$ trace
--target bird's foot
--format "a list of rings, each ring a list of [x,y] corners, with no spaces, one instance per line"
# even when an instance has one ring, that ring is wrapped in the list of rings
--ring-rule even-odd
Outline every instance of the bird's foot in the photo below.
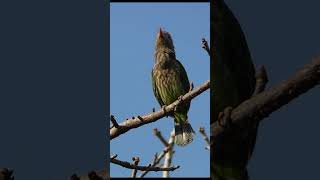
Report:
[[[168,116],[168,115],[165,108],[167,106],[164,105],[161,107],[163,111],[166,116],[167,118]]]
[[[183,95],[179,96],[177,100],[178,100],[178,102],[175,106],[174,108],[174,112],[176,112],[179,106],[181,106],[181,105],[183,102]]]
[[[231,107],[226,107],[223,112],[220,112],[218,117],[218,121],[219,125],[223,127],[223,128],[227,128],[231,127],[232,123],[231,119],[231,115],[233,108]]]
[[[174,112],[176,112],[178,107],[177,105],[175,106],[174,107]]]
[[[177,100],[178,100],[178,104],[174,107],[174,111],[177,111],[178,107],[181,106],[182,102],[183,104],[183,95],[182,95],[180,96],[179,96]]]

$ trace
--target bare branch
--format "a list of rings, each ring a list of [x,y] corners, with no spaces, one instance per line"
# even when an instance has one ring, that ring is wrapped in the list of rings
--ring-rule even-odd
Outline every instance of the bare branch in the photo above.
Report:
[[[206,133],[204,128],[202,127],[200,127],[199,130],[200,133],[203,137],[207,144],[207,146],[205,148],[208,150],[210,150],[210,141]]]
[[[169,146],[168,142],[165,140],[160,131],[159,132],[157,128],[154,128],[153,130],[153,134],[157,137],[158,137],[160,141],[164,144],[165,147]]]
[[[113,127],[118,128],[119,126],[119,125],[116,120],[114,116],[112,115],[111,114],[110,119],[113,125]]]
[[[111,155],[110,159],[114,159],[119,155],[116,154],[112,156]]]
[[[151,165],[151,167],[156,167],[164,157],[165,155],[169,150],[168,146],[167,148],[166,146],[162,152],[161,152],[159,156],[156,154],[158,153],[156,153],[153,161]],[[148,170],[144,171],[141,175],[140,178],[142,178],[150,171]]]
[[[166,168],[170,167],[172,162],[173,150],[174,145],[175,133],[173,130],[170,135],[170,138],[169,139],[167,149],[168,147],[168,151],[165,155],[164,163],[163,167]],[[163,175],[164,178],[168,178],[169,176],[169,171],[165,171],[164,170]]]
[[[174,143],[174,139],[172,140],[171,141],[172,137],[172,133],[169,139],[169,142],[166,142],[162,144],[167,144],[167,145],[164,149],[160,154],[159,157],[157,153],[155,154],[151,167],[156,167],[165,156],[167,153],[171,151],[172,155],[174,153],[173,148]],[[142,178],[150,171],[146,170],[148,171],[144,171],[141,175],[140,178]],[[159,132],[161,131],[156,130]],[[162,139],[164,139],[163,136]],[[174,134],[173,135],[174,137]]]
[[[256,122],[260,121],[269,115],[294,99],[300,95],[306,92],[320,83],[320,57],[313,60],[310,64],[308,64],[287,80],[276,86],[259,94],[254,96],[240,104],[239,106],[232,110],[231,117],[232,123],[240,126],[244,126],[246,124],[250,124],[255,121]],[[215,121],[211,126],[211,132],[212,140],[220,134],[224,132],[226,129],[219,125],[218,121]]]
[[[151,167],[150,165],[146,166],[141,166],[135,165],[131,163],[124,161],[119,160],[115,158],[111,159],[110,158],[110,162],[129,169],[134,169],[142,171],[147,171],[145,170],[152,171],[173,171],[179,168],[181,166],[174,166],[166,168],[160,167]]]
[[[131,159],[133,159],[133,163],[136,167],[138,165],[140,160],[139,157],[134,157]],[[132,178],[136,178],[137,170],[138,169],[133,169],[132,176]]]
[[[142,116],[139,118],[136,117],[132,119],[129,119],[121,123],[118,128],[114,127],[113,126],[110,130],[110,140],[114,139],[120,135],[125,133],[130,130],[134,128],[137,128],[146,124],[154,122],[168,115],[174,111],[175,107],[176,107],[184,103],[188,102],[208,89],[209,89],[210,85],[210,81],[208,80],[202,85],[187,93],[183,96],[181,100],[179,99],[169,105],[164,107],[165,112],[163,109],[162,109],[152,113]]]
[[[206,38],[202,38],[202,47],[208,54],[210,57],[210,49],[206,40],[204,39]]]

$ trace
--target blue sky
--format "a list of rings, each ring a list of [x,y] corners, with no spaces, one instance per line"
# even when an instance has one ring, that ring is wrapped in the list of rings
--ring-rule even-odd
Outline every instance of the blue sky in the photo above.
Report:
[[[175,46],[177,59],[183,64],[189,76],[189,80],[193,82],[195,87],[200,85],[209,79],[210,70],[209,63],[209,57],[205,51],[201,48],[201,38],[205,37],[209,43],[210,38],[209,34],[210,30],[209,19],[209,3],[111,3],[110,8],[110,67],[110,82],[110,111],[116,118],[120,122],[125,119],[134,116],[147,114],[151,112],[153,108],[159,109],[159,105],[153,94],[151,82],[151,72],[154,62],[154,54],[155,38],[160,27],[171,33]],[[210,105],[209,90],[202,94],[192,101],[190,110],[188,114],[190,122],[196,132],[195,140],[187,146],[182,148],[175,146],[175,154],[173,158],[173,165],[179,165],[182,167],[171,173],[171,177],[209,177],[210,153],[205,148],[205,143],[198,131],[200,126],[204,126],[209,134],[210,112]],[[165,118],[158,121],[130,131],[111,141],[110,146],[110,152],[114,154],[118,154],[118,159],[130,161],[133,156],[140,156],[140,165],[146,165],[151,162],[155,153],[162,151],[163,146],[159,140],[153,136],[152,130],[157,127],[167,139],[173,128],[173,119],[169,118]],[[110,169],[111,173],[111,177],[127,177],[131,175],[131,170],[130,170],[111,164]],[[158,177],[162,175],[160,172],[150,172],[148,177]]]

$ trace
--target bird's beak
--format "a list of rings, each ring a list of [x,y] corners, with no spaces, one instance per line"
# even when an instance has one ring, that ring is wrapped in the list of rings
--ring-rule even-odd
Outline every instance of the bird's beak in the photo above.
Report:
[[[161,28],[160,27],[159,33],[159,37],[163,38],[163,32]]]

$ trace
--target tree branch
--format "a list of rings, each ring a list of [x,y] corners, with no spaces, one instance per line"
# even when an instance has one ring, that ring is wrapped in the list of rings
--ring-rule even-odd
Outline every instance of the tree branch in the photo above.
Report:
[[[208,44],[206,40],[204,39],[206,38],[202,38],[202,47],[208,54],[210,58],[210,49]]]
[[[116,120],[114,116],[112,114],[110,118],[110,119],[113,125],[112,127],[118,128],[119,126],[119,125]]]
[[[233,124],[236,124],[241,127],[245,127],[247,123],[250,124],[254,121],[258,122],[267,117],[273,112],[277,110],[297,97],[302,94],[306,92],[320,83],[320,57],[317,57],[309,64],[300,70],[290,78],[286,81],[278,85],[273,88],[253,96],[249,99],[240,104],[239,106],[232,110],[231,117],[230,117]],[[220,134],[224,132],[226,129],[219,125],[218,121],[215,121],[211,126],[211,132],[212,140]]]
[[[134,166],[138,166],[139,161],[140,161],[139,157],[133,157],[133,164]],[[136,167],[134,170],[133,168],[132,177],[132,178],[136,178],[137,171]]]
[[[154,128],[153,130],[153,134],[157,137],[158,137],[160,141],[164,144],[165,147],[169,146],[168,142],[165,140],[160,131],[159,132],[157,128]]]
[[[158,159],[158,155],[159,154],[155,153],[153,161],[150,167],[154,167],[161,161],[159,160],[158,162],[159,157]],[[140,178],[142,178],[149,172],[147,169],[146,171],[142,171],[142,175],[141,173]]]
[[[210,85],[210,81],[208,80],[202,85],[185,94],[182,98],[177,100],[171,104],[167,106],[165,106],[159,110],[150,114],[142,116],[134,117],[123,122],[119,124],[119,127],[112,127],[110,130],[110,140],[114,139],[120,135],[125,133],[130,130],[134,128],[137,128],[146,124],[154,122],[164,117],[169,115],[173,112],[176,107],[186,102],[188,102],[208,89],[209,89]]]
[[[207,144],[207,147],[206,145],[205,149],[210,150],[210,141],[207,134],[206,133],[204,127],[200,127],[199,130],[200,134],[204,137],[203,138]]]
[[[132,164],[128,162],[119,160],[115,158],[110,158],[110,162],[129,169],[134,169],[142,171],[148,171],[146,170],[151,171],[173,171],[179,168],[181,166],[174,166],[165,168],[163,167],[152,167],[150,163],[148,166],[140,166],[133,164]]]
[[[168,145],[166,147],[168,148],[168,152],[165,155],[164,163],[163,167],[166,168],[170,167],[172,162],[173,150],[174,145],[175,133],[173,130],[170,135],[170,137],[168,141]],[[169,171],[163,171],[163,178],[168,178],[169,176]]]
[[[156,167],[156,165],[158,165],[162,159],[171,148],[171,147],[173,144],[174,143],[170,144],[169,143],[169,147],[165,147],[163,151],[162,151],[158,157],[157,153],[156,152],[155,157],[151,165],[151,167]],[[144,170],[140,177],[141,178],[142,178],[150,171],[148,170],[145,171]],[[174,154],[174,151],[173,152]]]

